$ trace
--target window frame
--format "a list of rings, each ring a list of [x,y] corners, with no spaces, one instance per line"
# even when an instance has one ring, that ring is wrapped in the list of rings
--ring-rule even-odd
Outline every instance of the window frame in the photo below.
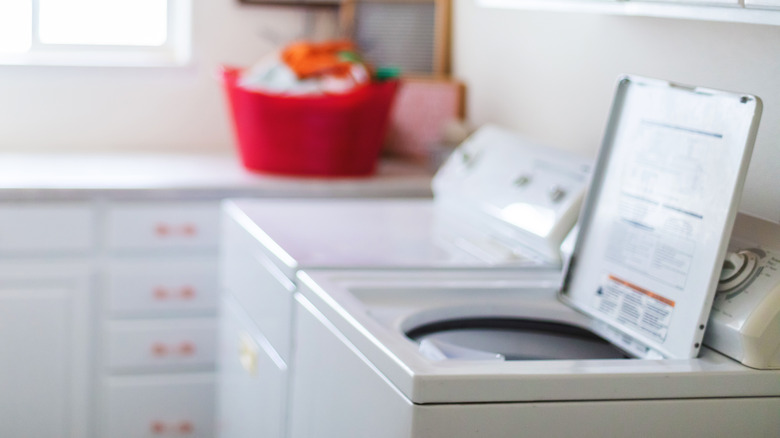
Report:
[[[192,0],[165,0],[167,4],[167,37],[165,43],[159,46],[102,45],[48,44],[42,43],[39,37],[38,0],[32,0],[33,5],[32,16],[32,36],[31,46],[28,51],[19,53],[0,53],[0,65],[49,66],[161,67],[184,66],[190,63],[192,56]]]

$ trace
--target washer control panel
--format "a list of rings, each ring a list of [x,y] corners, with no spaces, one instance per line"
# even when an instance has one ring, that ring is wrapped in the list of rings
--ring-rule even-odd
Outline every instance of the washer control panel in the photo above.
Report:
[[[760,369],[780,369],[780,250],[757,247],[738,247],[732,244],[723,266],[704,342],[708,346],[739,361],[748,366]]]

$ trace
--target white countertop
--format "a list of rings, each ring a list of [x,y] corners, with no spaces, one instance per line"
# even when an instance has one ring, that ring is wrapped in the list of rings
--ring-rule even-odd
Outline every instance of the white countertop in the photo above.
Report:
[[[381,161],[376,175],[368,177],[340,178],[313,178],[275,175],[249,172],[241,166],[237,157],[214,155],[68,154],[58,155],[8,155],[0,155],[0,200],[42,200],[104,197],[119,198],[217,199],[227,197],[430,197],[431,172],[424,165],[386,160]]]

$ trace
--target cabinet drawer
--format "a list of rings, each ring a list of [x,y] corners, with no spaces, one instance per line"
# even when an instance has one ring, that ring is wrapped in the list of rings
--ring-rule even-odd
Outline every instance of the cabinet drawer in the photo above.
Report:
[[[100,436],[115,438],[155,438],[171,436],[193,438],[211,438],[215,437],[214,416],[214,379],[212,374],[197,374],[193,375],[166,375],[119,377],[108,379],[105,395],[105,413]]]
[[[107,270],[107,299],[108,311],[112,317],[155,316],[213,315],[216,313],[218,286],[217,257],[200,257],[196,258],[152,258],[140,260],[124,259],[114,259]]]
[[[0,253],[29,253],[86,252],[94,248],[96,222],[93,208],[87,204],[59,203],[34,204],[33,205],[17,204],[4,204],[0,206]]]
[[[172,203],[139,203],[115,204],[108,207],[106,244],[110,250],[173,249],[216,248],[218,241],[218,225],[219,221],[218,202],[174,202]]]
[[[292,319],[292,302],[295,285],[259,250],[251,250],[244,246],[234,244],[229,239],[225,246],[221,260],[222,278],[225,290],[234,297],[261,332],[286,362],[289,358]]]
[[[162,371],[201,368],[212,368],[215,361],[217,324],[214,319],[207,319],[115,321],[109,323],[106,343],[107,359],[107,367],[112,371]]]

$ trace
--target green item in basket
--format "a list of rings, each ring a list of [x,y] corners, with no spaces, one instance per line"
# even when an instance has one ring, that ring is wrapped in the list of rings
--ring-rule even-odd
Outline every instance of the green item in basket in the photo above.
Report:
[[[394,79],[398,78],[401,74],[401,70],[399,67],[391,66],[384,66],[376,69],[374,76],[374,79],[380,81]]]
[[[338,54],[338,58],[341,60],[353,63],[363,63],[363,60],[359,53],[352,51],[339,51]]]

